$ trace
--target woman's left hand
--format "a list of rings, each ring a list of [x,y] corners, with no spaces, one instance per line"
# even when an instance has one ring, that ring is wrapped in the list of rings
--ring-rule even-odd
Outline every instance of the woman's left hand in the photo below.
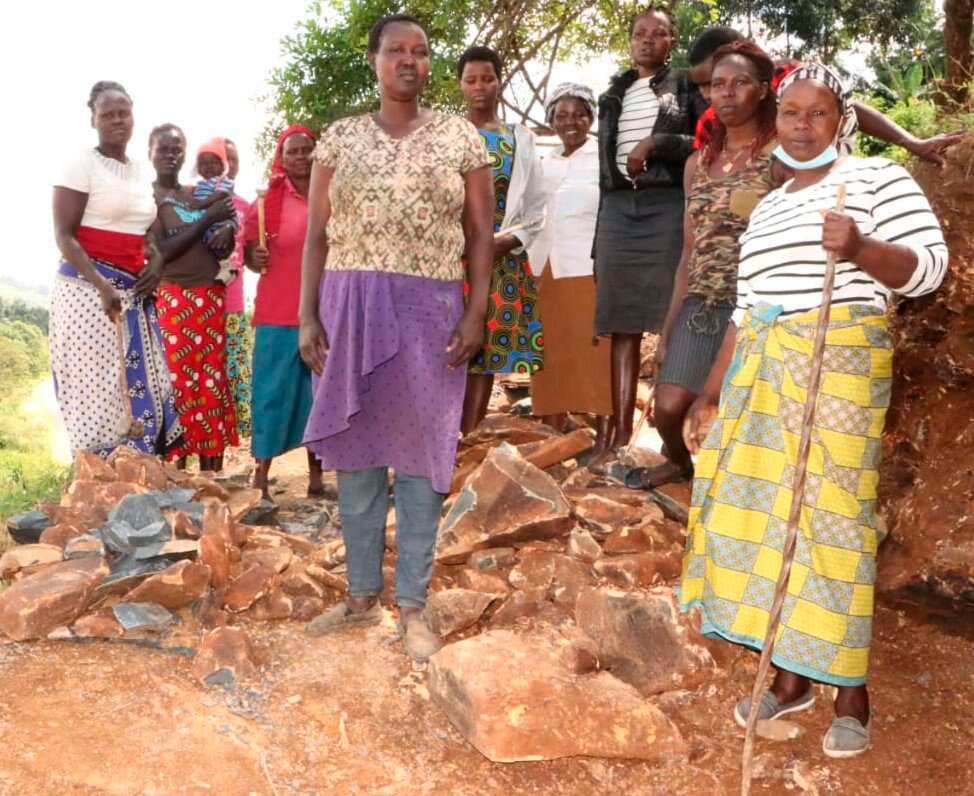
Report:
[[[646,169],[646,162],[652,153],[655,143],[652,134],[641,140],[627,157],[627,168],[628,176],[633,180]]]
[[[853,261],[863,247],[863,237],[855,221],[851,216],[833,211],[821,211],[824,219],[822,245],[827,252],[835,252],[841,259]]]
[[[229,225],[223,225],[216,229],[210,243],[211,247],[219,251],[228,250],[232,251],[234,244],[235,230]]]
[[[509,253],[522,245],[521,241],[513,234],[502,234],[498,237],[494,238],[494,256],[503,255]]]
[[[453,369],[471,359],[483,346],[485,331],[484,316],[480,313],[473,313],[468,309],[463,315],[451,335],[446,351],[450,358],[449,368]]]
[[[135,296],[140,299],[146,298],[154,292],[161,280],[164,258],[154,239],[148,237],[144,247],[146,262],[136,281],[134,288]]]

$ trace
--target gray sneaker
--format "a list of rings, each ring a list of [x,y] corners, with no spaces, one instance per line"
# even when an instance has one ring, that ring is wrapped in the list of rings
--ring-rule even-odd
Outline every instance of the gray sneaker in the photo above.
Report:
[[[352,611],[345,600],[333,606],[307,624],[305,630],[308,635],[319,636],[350,626],[364,626],[378,624],[382,619],[382,607],[377,599],[374,604],[367,609],[360,611]]]
[[[424,662],[442,648],[442,641],[429,628],[424,618],[420,615],[411,617],[405,624],[399,622],[399,630],[404,642],[406,652],[411,659],[418,662]]]
[[[835,718],[823,739],[822,747],[825,754],[832,758],[847,758],[856,756],[864,752],[869,748],[871,738],[870,721],[864,727],[859,720],[850,716]]]
[[[785,715],[809,709],[814,705],[815,697],[811,688],[804,695],[789,703],[781,703],[770,690],[764,692],[759,707],[758,720],[771,720],[780,718]],[[733,714],[735,721],[740,727],[746,727],[751,705],[751,697],[745,697],[736,704]]]

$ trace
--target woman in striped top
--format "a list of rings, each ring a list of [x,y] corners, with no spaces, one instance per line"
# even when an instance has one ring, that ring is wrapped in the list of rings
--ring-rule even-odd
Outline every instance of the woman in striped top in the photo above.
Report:
[[[693,132],[703,102],[684,71],[669,67],[676,31],[671,14],[661,6],[651,6],[633,18],[629,32],[633,68],[616,77],[599,101],[600,203],[593,249],[597,294],[595,334],[612,338],[612,389],[613,415],[611,449],[620,450],[631,438],[640,360],[640,341],[645,332],[659,332],[666,314],[681,253],[684,203],[683,174],[685,164],[693,149]],[[597,469],[612,456],[595,457],[591,465]]]
[[[892,378],[892,352],[885,311],[891,295],[918,296],[934,291],[943,279],[948,257],[940,226],[919,186],[902,167],[883,159],[839,158],[835,146],[843,117],[851,111],[850,97],[832,71],[815,64],[798,69],[781,84],[775,155],[795,170],[795,177],[767,196],[754,211],[741,243],[737,306],[719,356],[702,394],[691,408],[684,429],[685,442],[697,459],[681,594],[683,608],[701,606],[704,632],[757,650],[763,646],[782,553],[827,254],[838,255],[835,291],[828,329],[795,555],[773,658],[778,674],[759,704],[759,718],[771,719],[812,706],[811,680],[836,685],[835,718],[822,743],[830,757],[849,757],[867,750],[870,735],[867,678],[877,548],[883,537],[875,512],[881,439]],[[750,698],[736,705],[733,717],[743,726],[750,708]],[[833,210],[840,185],[848,192],[844,211]]]

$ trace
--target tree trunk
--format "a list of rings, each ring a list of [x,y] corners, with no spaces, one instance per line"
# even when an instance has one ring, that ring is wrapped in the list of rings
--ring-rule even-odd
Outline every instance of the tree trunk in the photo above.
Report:
[[[945,20],[944,37],[946,53],[946,91],[954,100],[961,101],[966,99],[969,81],[974,80],[974,53],[971,42],[972,32],[974,25],[974,0],[945,0],[944,6]]]

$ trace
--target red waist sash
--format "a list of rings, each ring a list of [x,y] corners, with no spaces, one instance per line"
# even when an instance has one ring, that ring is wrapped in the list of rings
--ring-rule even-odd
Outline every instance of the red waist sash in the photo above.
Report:
[[[141,235],[102,230],[84,226],[80,226],[77,230],[75,237],[89,257],[106,262],[131,273],[139,273],[145,264],[144,246],[145,236]]]

